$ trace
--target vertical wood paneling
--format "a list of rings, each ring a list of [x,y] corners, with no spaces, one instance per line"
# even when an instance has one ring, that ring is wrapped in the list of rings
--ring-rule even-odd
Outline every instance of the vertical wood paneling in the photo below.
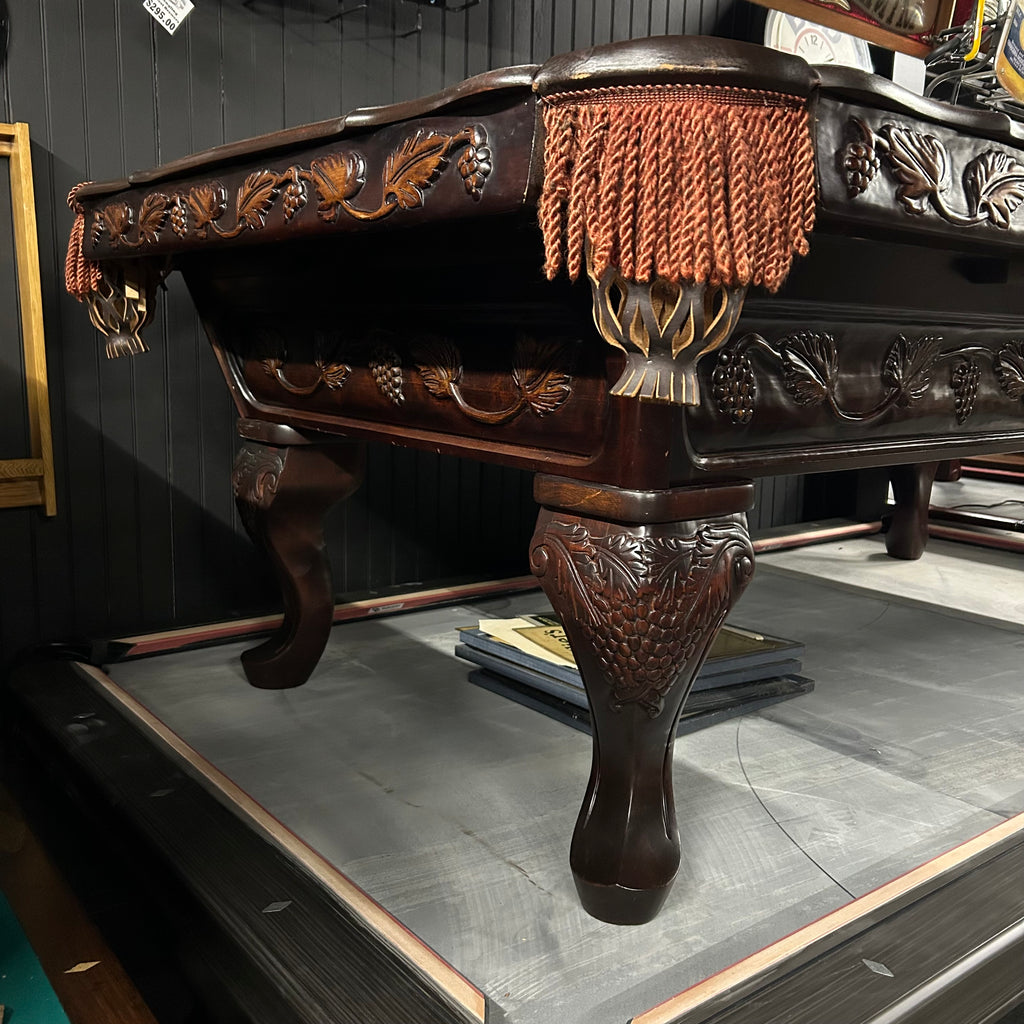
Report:
[[[107,635],[272,609],[277,598],[268,569],[240,529],[228,482],[237,442],[230,400],[180,278],[171,278],[148,336],[153,352],[131,361],[102,359],[84,310],[62,291],[63,252],[71,219],[63,198],[76,181],[108,177],[266,131],[430,92],[492,67],[542,61],[555,52],[650,33],[745,28],[749,18],[721,0],[486,0],[461,12],[423,7],[421,32],[401,37],[416,24],[416,4],[382,0],[337,20],[335,0],[202,0],[173,38],[158,28],[135,0],[9,0],[12,30],[8,59],[0,80],[4,118],[31,124],[60,514],[50,521],[29,510],[0,510],[0,543],[6,555],[0,592],[0,635],[6,655],[35,640]],[[526,571],[525,547],[535,517],[528,474],[380,446],[371,450],[366,486],[327,520],[337,588],[350,592],[470,573]],[[765,481],[751,525],[798,517],[802,491],[799,482]]]
[[[53,142],[80,158],[84,151],[83,102],[75,95],[51,114],[49,63],[67,60],[72,68],[79,67],[79,43],[73,32],[56,51],[46,43],[44,12],[38,6],[21,23],[20,49],[10,49],[5,67],[7,119],[28,121],[34,130],[32,156],[43,302],[44,326],[52,339],[54,331],[60,332],[62,312],[77,305],[49,285],[62,268],[63,250],[56,225],[63,223],[67,208],[58,192],[72,170]],[[12,554],[16,563],[4,572],[3,602],[28,605],[24,614],[30,637],[38,636],[44,620],[65,635],[76,627],[70,522],[66,516],[47,520],[36,513],[10,512],[0,518],[0,536],[4,551]],[[58,496],[68,488],[66,440],[75,427],[67,412],[62,352],[51,345],[48,352],[48,371]],[[6,612],[0,611],[4,654],[19,643],[19,628]]]

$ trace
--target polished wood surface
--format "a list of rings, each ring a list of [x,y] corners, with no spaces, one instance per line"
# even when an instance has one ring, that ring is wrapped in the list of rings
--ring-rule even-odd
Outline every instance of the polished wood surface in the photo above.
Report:
[[[593,48],[467,83],[439,96],[218,150],[80,193],[87,220],[85,255],[126,285],[125,323],[107,323],[113,338],[138,330],[160,277],[176,268],[186,279],[249,439],[235,480],[281,479],[282,489],[269,505],[257,495],[240,506],[276,556],[289,609],[285,630],[245,663],[257,686],[298,686],[314,665],[331,619],[318,524],[326,507],[355,483],[351,465],[334,484],[318,470],[285,470],[322,459],[329,439],[382,441],[536,470],[542,509],[531,550],[532,566],[566,622],[597,722],[594,770],[572,847],[571,863],[586,906],[607,921],[639,922],[655,914],[675,872],[678,850],[671,795],[661,776],[674,720],[713,635],[754,568],[744,520],[754,477],[842,468],[893,466],[897,503],[889,550],[901,558],[921,555],[929,471],[913,467],[966,454],[1024,448],[1024,224],[1019,133],[1001,116],[950,110],[864,76],[819,73],[796,58],[725,40],[664,37]],[[703,123],[686,125],[690,146],[707,147],[706,217],[726,172],[777,183],[764,230],[796,232],[776,246],[788,260],[815,219],[809,250],[775,296],[713,275],[678,281],[612,266],[586,284],[544,279],[537,218],[547,159],[562,143],[545,137],[544,104],[559,101],[658,104],[665,95],[727,99],[784,105],[789,126],[778,138],[734,142],[751,166],[743,173]],[[631,156],[652,190],[674,186],[654,143],[669,145],[655,127]],[[813,195],[781,195],[780,167],[813,159]],[[674,238],[683,224],[620,225]],[[567,198],[566,231],[586,215]],[[580,113],[576,140],[586,161],[586,117]],[[285,469],[261,476],[255,467],[264,457]]]
[[[157,1024],[155,1019],[120,962],[90,918],[24,818],[21,809],[7,791],[0,789],[0,887],[16,914],[71,1024],[94,1024],[100,1020],[112,1024]],[[12,1023],[20,1016],[18,1005],[5,1007]]]

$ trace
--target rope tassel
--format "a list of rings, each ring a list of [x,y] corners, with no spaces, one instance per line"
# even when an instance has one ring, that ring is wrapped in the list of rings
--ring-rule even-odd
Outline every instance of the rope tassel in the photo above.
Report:
[[[71,189],[67,198],[68,207],[76,214],[69,240],[65,266],[65,282],[67,291],[80,301],[98,289],[102,278],[101,268],[98,263],[86,259],[84,255],[84,242],[85,222],[84,209],[77,199],[77,192],[87,183],[80,183]]]
[[[588,245],[593,273],[599,277],[612,266],[628,280],[647,282],[656,277],[719,286],[759,285],[776,292],[788,273],[794,253],[806,254],[814,216],[814,166],[807,101],[799,97],[732,87],[649,85],[599,88],[544,97],[545,175],[538,216],[545,242],[545,274],[553,279],[564,266],[572,280],[580,275]]]

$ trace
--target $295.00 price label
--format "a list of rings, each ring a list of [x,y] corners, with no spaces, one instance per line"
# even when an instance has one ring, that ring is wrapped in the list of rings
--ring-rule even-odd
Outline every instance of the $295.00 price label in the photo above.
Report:
[[[191,11],[194,5],[190,0],[144,0],[143,6],[160,25],[173,34]]]

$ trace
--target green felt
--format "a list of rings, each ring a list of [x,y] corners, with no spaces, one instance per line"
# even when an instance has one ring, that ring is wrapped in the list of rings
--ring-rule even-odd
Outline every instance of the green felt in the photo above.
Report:
[[[3,1024],[70,1024],[67,1017],[7,900],[0,893],[0,1004],[4,1006]]]

